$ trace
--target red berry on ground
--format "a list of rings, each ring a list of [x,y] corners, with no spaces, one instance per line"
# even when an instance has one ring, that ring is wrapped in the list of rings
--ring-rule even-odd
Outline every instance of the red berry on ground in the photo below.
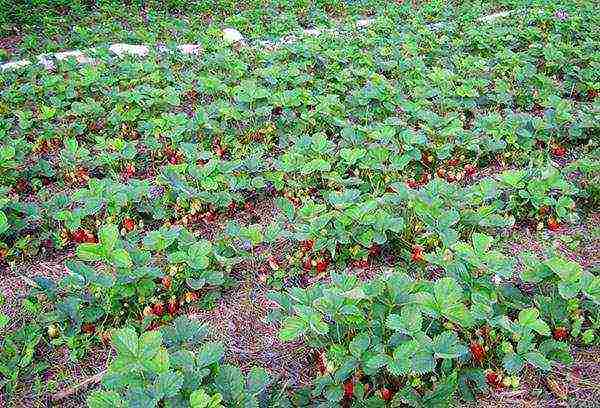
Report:
[[[485,350],[482,345],[476,342],[471,342],[470,346],[470,350],[473,356],[474,360],[478,362],[478,363],[482,363],[485,358]]]
[[[418,245],[414,245],[412,249],[411,258],[412,262],[420,262],[424,261],[423,253],[423,249],[422,247]]]
[[[556,327],[553,331],[553,338],[558,341],[562,341],[568,338],[568,332],[565,327],[559,326],[560,327]]]
[[[174,298],[173,298],[169,300],[167,304],[167,310],[170,315],[173,316],[177,314],[179,308],[179,304],[177,300]]]
[[[557,157],[564,157],[566,153],[566,148],[562,146],[557,146],[552,149],[552,151],[553,155]]]
[[[161,302],[157,302],[152,306],[152,310],[153,314],[159,317],[162,317],[164,314],[164,304]]]
[[[560,224],[554,217],[550,217],[548,220],[548,229],[552,231],[556,231],[560,228]]]
[[[344,397],[350,399],[348,398],[352,398],[354,389],[354,385],[352,381],[353,380],[347,380],[344,384]]]
[[[81,326],[81,331],[86,334],[93,334],[95,331],[95,325],[91,323],[86,323]]]
[[[123,228],[128,232],[130,232],[134,230],[135,228],[135,224],[134,220],[130,218],[127,218],[123,220]]]
[[[318,259],[316,266],[317,272],[321,273],[326,271],[329,263],[327,260],[323,259],[319,260]]]
[[[389,401],[392,397],[392,393],[388,388],[384,387],[381,390],[381,396],[384,401]]]

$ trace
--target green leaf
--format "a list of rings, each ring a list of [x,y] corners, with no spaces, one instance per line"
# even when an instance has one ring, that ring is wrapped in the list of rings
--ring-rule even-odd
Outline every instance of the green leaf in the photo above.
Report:
[[[161,399],[166,398],[170,398],[176,396],[181,389],[183,385],[184,379],[182,374],[170,371],[158,375],[155,381],[155,388],[157,397]]]
[[[473,246],[475,253],[479,256],[485,256],[491,245],[493,241],[493,238],[484,234],[478,233],[474,233],[472,237]]]
[[[76,254],[78,258],[84,261],[96,261],[104,259],[106,254],[103,247],[99,244],[91,243],[83,243],[78,245],[76,249]]]
[[[507,353],[503,358],[503,366],[506,371],[510,374],[516,374],[518,373],[523,369],[524,361],[522,357],[515,353]]]
[[[98,235],[100,243],[103,246],[107,253],[113,250],[118,240],[119,236],[118,228],[114,224],[109,224],[102,227],[99,231]]]
[[[86,402],[89,408],[115,408],[124,407],[124,403],[120,396],[114,391],[93,391],[88,397]]]
[[[116,249],[111,253],[111,257],[113,262],[116,267],[124,268],[128,268],[132,266],[133,263],[129,254],[125,249]]]
[[[200,367],[204,367],[218,362],[224,357],[225,351],[223,344],[219,342],[208,342],[203,344],[199,351],[197,353],[197,362]]]
[[[364,332],[359,334],[353,338],[349,345],[349,349],[350,353],[356,357],[360,357],[368,348],[370,344],[370,337],[368,333]]]
[[[0,211],[0,234],[1,234],[8,230],[9,226],[7,217],[3,211]]]
[[[113,333],[112,340],[113,345],[120,357],[125,357],[133,360],[138,356],[139,350],[138,337],[134,329],[127,327],[128,328],[118,329]]]
[[[143,361],[153,359],[159,352],[161,348],[162,344],[162,335],[160,331],[148,331],[142,334],[139,339],[138,350],[137,354],[142,362]]]
[[[459,357],[461,354],[465,352],[465,348],[460,345],[458,338],[455,332],[451,331],[444,331],[436,336],[433,340],[433,348],[435,355],[439,358],[450,359]]]
[[[400,315],[392,314],[389,315],[386,321],[387,327],[405,334],[412,334],[421,330],[423,318],[419,308],[416,306],[406,306],[402,308]]]
[[[253,395],[257,395],[265,391],[271,382],[270,374],[264,369],[259,367],[253,367],[250,371],[248,375],[247,383],[246,388],[247,392]]]
[[[531,327],[537,320],[539,316],[539,311],[535,308],[527,308],[529,309],[524,309],[519,312],[518,319],[520,325],[527,327]]]
[[[211,397],[204,390],[200,389],[191,393],[190,398],[190,408],[220,408],[224,407],[221,405],[222,397],[220,394],[216,394]]]
[[[244,379],[241,370],[237,367],[230,365],[224,365],[219,370],[215,378],[215,383],[214,381],[215,388],[223,397],[225,401],[233,402],[239,398],[244,392]]]
[[[536,367],[544,371],[549,371],[552,367],[550,361],[544,357],[541,353],[537,352],[529,352],[524,356],[527,361]]]
[[[306,322],[302,319],[295,317],[289,317],[284,320],[282,327],[279,332],[279,338],[283,341],[292,341],[305,334],[308,329]]]

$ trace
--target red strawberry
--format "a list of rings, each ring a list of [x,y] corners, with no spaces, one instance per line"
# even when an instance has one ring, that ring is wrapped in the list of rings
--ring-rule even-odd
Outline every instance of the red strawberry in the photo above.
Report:
[[[228,210],[230,213],[234,213],[236,209],[236,203],[232,201],[228,206]]]
[[[163,286],[166,290],[170,290],[172,285],[172,280],[171,276],[167,276],[169,275],[165,276],[161,279],[161,282]]]
[[[168,157],[168,160],[170,164],[175,165],[179,164],[179,159],[176,155],[172,155]]]
[[[135,169],[136,171],[134,164],[130,163],[127,163],[123,171],[123,175],[125,178],[129,178],[133,176],[135,173]]]
[[[312,240],[304,240],[306,241],[301,241],[300,245],[301,249],[305,252],[309,251],[313,248],[314,244],[314,241]]]
[[[560,224],[554,217],[550,217],[548,220],[548,229],[552,231],[556,231],[560,228]]]
[[[411,260],[414,262],[419,262],[424,261],[423,253],[423,249],[422,247],[418,245],[414,245],[412,249]]]
[[[381,247],[377,244],[373,244],[369,249],[369,253],[372,257],[376,257],[380,255],[381,253]]]
[[[134,230],[135,228],[135,223],[133,219],[129,218],[125,218],[123,221],[123,228],[128,232],[130,232]]]
[[[223,158],[225,154],[225,150],[219,145],[215,147],[215,153],[219,158]]]
[[[566,339],[568,336],[568,332],[566,328],[561,326],[557,327],[553,330],[553,335],[554,339],[558,341],[562,341]]]
[[[244,209],[247,211],[252,212],[254,209],[254,204],[250,201],[246,201],[244,204]]]
[[[344,397],[348,399],[352,398],[353,396],[354,386],[352,380],[347,380],[344,384]]]
[[[451,166],[457,166],[459,163],[459,158],[457,157],[455,157],[451,159],[448,162],[448,164]]]
[[[302,268],[308,271],[312,270],[312,261],[310,257],[307,257],[303,262]]]
[[[86,323],[81,326],[81,331],[86,334],[93,334],[95,331],[95,325],[90,323]]]
[[[539,214],[541,215],[545,215],[549,212],[549,208],[547,206],[543,206],[539,208]]]
[[[174,298],[172,298],[168,301],[167,306],[167,310],[170,315],[173,316],[177,314],[179,308],[179,304],[177,300]]]
[[[552,154],[557,157],[561,157],[565,156],[566,152],[566,148],[562,146],[556,145],[552,150]]]
[[[392,397],[392,393],[388,388],[384,387],[381,390],[381,398],[385,401],[389,401]]]
[[[164,304],[161,302],[156,302],[152,307],[152,313],[157,316],[161,318],[164,314]]]
[[[77,243],[82,243],[86,241],[87,235],[86,231],[82,229],[79,229],[72,233],[72,240]]]
[[[474,360],[478,362],[478,363],[482,363],[485,358],[485,350],[482,345],[476,342],[471,342],[470,346],[470,350],[473,356]]]
[[[326,271],[329,263],[328,261],[324,259],[320,259],[319,261],[318,259],[316,266],[317,272],[321,273]]]
[[[490,370],[486,374],[486,380],[489,385],[496,388],[500,388],[502,385],[500,376],[495,372]]]
[[[357,268],[363,269],[368,267],[369,266],[368,261],[363,259],[364,260],[357,260],[353,261],[353,265],[356,269]]]
[[[418,187],[419,186],[418,182],[417,182],[413,180],[408,180],[407,183],[408,187],[412,189],[414,189]]]
[[[471,164],[469,164],[464,167],[465,173],[467,177],[471,177],[475,175],[476,171],[477,170],[475,166]]]
[[[317,351],[316,354],[317,366],[319,371],[321,375],[325,374],[327,370],[327,365],[326,361],[325,352],[323,351]]]

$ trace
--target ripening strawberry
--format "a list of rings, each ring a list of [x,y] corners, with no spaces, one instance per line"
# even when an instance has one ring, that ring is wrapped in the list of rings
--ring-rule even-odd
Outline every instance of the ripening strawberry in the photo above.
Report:
[[[97,237],[93,234],[87,231],[85,231],[85,236],[86,234],[85,241],[87,243],[98,243],[98,241]]]
[[[459,163],[459,158],[457,157],[455,157],[451,159],[448,162],[448,164],[451,166],[457,166]]]
[[[553,338],[558,341],[562,341],[566,339],[568,336],[568,332],[566,328],[561,326],[557,327],[553,330]]]
[[[478,362],[478,363],[482,363],[484,361],[485,357],[485,350],[482,345],[476,342],[471,342],[470,346],[470,350],[473,356],[474,360]]]
[[[414,245],[412,249],[411,258],[412,262],[419,262],[424,261],[423,253],[423,249],[422,247],[418,245]]]
[[[175,165],[179,164],[180,161],[177,155],[176,156],[175,154],[168,157],[168,160],[170,164]]]
[[[552,231],[556,231],[560,228],[560,224],[554,217],[550,217],[548,220],[548,229]]]
[[[84,323],[86,324],[82,324],[81,329],[82,332],[86,334],[92,334],[95,332],[96,328],[94,324],[90,323]]]
[[[328,261],[324,259],[319,259],[321,260],[317,260],[316,267],[317,272],[321,273],[326,271],[329,264],[329,262]]]
[[[167,275],[161,279],[161,282],[163,286],[167,291],[171,289],[172,284],[172,280],[171,276]]]
[[[556,145],[552,150],[552,154],[557,157],[564,157],[566,153],[566,148],[562,146]]]
[[[549,211],[549,210],[548,206],[543,206],[539,208],[539,214],[543,216],[544,215],[546,215]]]
[[[408,180],[407,183],[408,187],[412,189],[414,189],[418,187],[419,186],[418,182],[417,182],[413,180]]]
[[[381,397],[384,401],[388,401],[391,400],[392,396],[392,393],[388,388],[384,387],[381,390]]]
[[[143,310],[142,315],[145,317],[149,317],[153,315],[153,308],[150,306],[146,306]]]
[[[353,397],[354,385],[351,379],[348,379],[344,384],[344,397],[348,399]]]
[[[228,211],[233,214],[235,212],[236,208],[236,203],[232,201],[233,202],[229,203],[228,207]]]
[[[307,257],[303,262],[302,268],[309,272],[312,268],[312,261],[310,257]]]
[[[167,306],[167,310],[168,312],[172,317],[176,315],[178,311],[179,307],[179,303],[178,302],[175,298],[172,298],[168,301]]]
[[[128,232],[130,232],[134,230],[135,228],[135,223],[133,219],[129,218],[125,218],[123,221],[123,228]]]
[[[152,313],[157,316],[161,318],[164,314],[164,304],[161,302],[156,302],[152,307]]]
[[[275,256],[271,255],[268,259],[268,263],[269,265],[272,270],[279,270],[279,264],[277,259]]]
[[[225,155],[225,150],[219,145],[215,147],[215,153],[219,158],[223,158]]]
[[[245,210],[250,212],[254,211],[254,204],[250,201],[246,201],[244,204],[244,208]]]
[[[186,303],[191,303],[197,301],[199,297],[197,293],[189,291],[184,294],[184,299]]]
[[[102,331],[104,332],[100,333],[100,339],[105,346],[109,345],[112,339],[112,335],[110,331]]]

